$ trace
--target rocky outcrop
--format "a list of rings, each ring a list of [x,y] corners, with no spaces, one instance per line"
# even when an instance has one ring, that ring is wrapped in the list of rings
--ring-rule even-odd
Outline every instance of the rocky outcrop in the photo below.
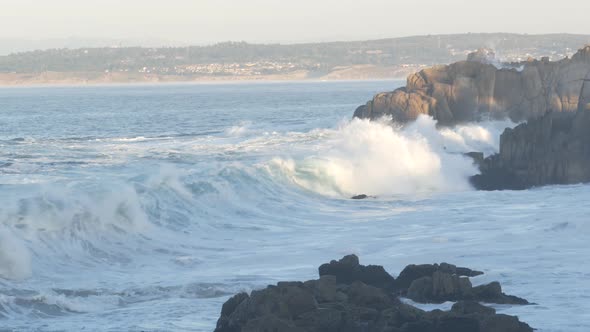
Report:
[[[483,272],[471,270],[466,268],[458,267],[451,264],[443,263],[442,264],[408,265],[400,274],[396,280],[396,289],[400,295],[404,296],[417,302],[426,303],[441,303],[449,301],[479,301],[488,303],[507,304],[514,304],[521,305],[530,303],[524,299],[509,295],[504,294],[499,283],[495,282],[484,285],[473,287],[469,278],[483,274]]]
[[[358,107],[354,114],[355,117],[374,119],[390,115],[396,122],[405,122],[413,120],[422,114],[430,115],[442,125],[451,125],[456,123],[508,117],[517,122],[537,118],[548,112],[575,112],[590,108],[590,50],[589,45],[570,57],[553,63],[546,58],[500,66],[494,61],[489,59],[491,52],[483,50],[469,56],[470,61],[466,61],[425,69],[408,77],[406,86],[391,92],[380,93],[365,105]]]
[[[282,282],[250,294],[240,293],[231,298],[223,305],[215,332],[258,332],[262,331],[293,332],[465,332],[525,332],[534,331],[531,327],[512,316],[497,314],[494,310],[475,301],[494,302],[501,292],[498,282],[473,288],[467,278],[481,273],[449,264],[419,265],[407,266],[397,279],[388,274],[381,266],[364,266],[359,264],[358,257],[351,255],[337,261],[333,261],[320,267],[320,279],[303,282]],[[435,294],[443,298],[449,294],[461,299],[466,294],[475,300],[458,300],[449,311],[436,310],[427,312],[401,302],[397,294],[409,294],[411,289],[423,295],[422,300],[429,301]],[[449,286],[461,277],[458,288]],[[425,282],[425,278],[431,278],[433,283]],[[529,303],[520,298],[519,304]],[[503,300],[498,303],[517,303]],[[454,291],[458,289],[462,290],[460,294]]]
[[[359,281],[371,286],[393,291],[395,287],[395,279],[381,266],[370,265],[368,266],[360,265],[358,257],[355,255],[348,255],[337,261],[333,260],[329,263],[321,265],[318,270],[320,276],[329,275],[336,277],[336,281],[339,283],[348,284]]]
[[[571,113],[549,113],[539,119],[531,120],[512,129],[506,129],[500,137],[500,152],[487,158],[480,162],[481,174],[471,178],[471,182],[476,188],[486,190],[513,189],[524,189],[532,187],[553,184],[570,184],[590,182],[590,110]]]

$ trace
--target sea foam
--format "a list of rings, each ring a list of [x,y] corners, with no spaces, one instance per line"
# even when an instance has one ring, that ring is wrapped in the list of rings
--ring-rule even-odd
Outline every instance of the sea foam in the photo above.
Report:
[[[288,178],[301,187],[326,195],[347,197],[358,194],[385,196],[415,193],[461,191],[471,189],[468,178],[478,172],[471,159],[462,154],[471,151],[481,151],[489,154],[497,151],[499,130],[512,125],[507,122],[494,122],[462,125],[451,128],[437,129],[435,120],[426,116],[422,116],[412,124],[405,126],[392,125],[386,121],[377,122],[357,119],[341,124],[337,129],[328,131],[325,140],[319,149],[302,158],[275,158],[273,162]]]
[[[29,277],[31,274],[31,257],[29,251],[23,243],[8,231],[0,228],[0,278],[20,280]]]

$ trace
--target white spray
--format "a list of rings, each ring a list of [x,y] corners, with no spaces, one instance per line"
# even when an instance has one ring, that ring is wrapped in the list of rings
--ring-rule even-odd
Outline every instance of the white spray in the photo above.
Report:
[[[401,195],[430,192],[441,192],[471,190],[468,177],[478,172],[470,158],[465,157],[462,153],[474,151],[494,152],[497,148],[497,132],[507,123],[491,123],[486,126],[479,124],[459,126],[453,128],[437,129],[435,119],[421,115],[414,123],[402,128],[393,127],[387,123],[356,119],[346,123],[327,134],[328,138],[314,154],[301,159],[287,158],[274,158],[273,163],[295,183],[305,188],[324,195],[347,197],[358,194],[376,195],[380,196]]]

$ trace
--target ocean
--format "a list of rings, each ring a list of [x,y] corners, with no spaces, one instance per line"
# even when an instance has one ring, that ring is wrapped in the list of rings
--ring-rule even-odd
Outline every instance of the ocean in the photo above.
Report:
[[[484,271],[485,275],[471,279],[475,285],[500,280],[506,293],[526,298],[536,306],[496,306],[499,312],[515,315],[540,331],[590,331],[589,245],[590,185],[552,186],[523,191],[483,192],[472,190],[467,178],[478,171],[462,153],[472,151],[496,152],[501,131],[516,124],[506,121],[467,124],[451,128],[437,128],[433,120],[424,116],[406,127],[351,119],[354,109],[377,93],[401,86],[403,81],[369,81],[361,82],[316,82],[0,88],[0,331],[213,331],[223,303],[235,292],[254,290],[279,281],[316,279],[318,265],[354,252],[364,264],[379,264],[395,275],[407,264],[446,262]],[[364,200],[350,200],[357,193],[372,196]]]

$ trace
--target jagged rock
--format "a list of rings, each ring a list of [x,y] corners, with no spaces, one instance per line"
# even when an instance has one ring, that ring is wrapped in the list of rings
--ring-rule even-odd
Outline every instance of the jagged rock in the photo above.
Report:
[[[527,324],[519,321],[517,317],[501,314],[494,315],[488,315],[484,316],[480,322],[480,332],[507,332],[530,331],[534,331]]]
[[[475,270],[472,270],[468,268],[462,267],[455,267],[455,271],[451,273],[454,273],[460,276],[473,277],[479,276],[484,274],[483,272]],[[449,265],[452,267],[454,267],[454,265],[446,264]],[[440,265],[443,266],[444,262]]]
[[[465,268],[458,268],[450,264],[443,263],[440,265],[410,265],[404,269],[396,281],[397,290],[401,294],[417,302],[428,303],[442,303],[448,301],[470,300],[490,303],[509,304],[529,304],[526,300],[517,297],[503,294],[499,283],[495,282],[485,285],[473,287],[470,281],[467,277],[476,276],[483,273]]]
[[[395,280],[391,275],[386,272],[382,266],[377,266],[373,265],[365,266],[359,264],[359,258],[355,255],[348,255],[337,261],[333,260],[328,264],[324,264],[319,267],[319,276],[332,275],[336,277],[338,283],[350,284],[356,281],[360,281],[368,285],[388,289],[393,289]]]
[[[472,298],[475,300],[484,302],[488,303],[505,304],[515,304],[524,305],[530,303],[526,300],[515,296],[503,294],[500,283],[496,282],[491,282],[491,283],[484,285],[473,287],[472,292]]]
[[[385,116],[392,116],[394,121],[403,122],[414,120],[421,114],[430,115],[442,125],[451,125],[456,123],[508,117],[516,122],[532,119],[544,115],[546,111],[561,112],[572,112],[590,109],[590,76],[590,46],[586,46],[570,58],[552,62],[545,58],[540,61],[535,60],[511,64],[498,68],[490,60],[489,55],[474,54],[469,57],[469,61],[463,61],[444,66],[437,66],[425,69],[408,77],[406,86],[391,92],[377,94],[372,100],[356,109],[353,117],[375,119]]]
[[[423,277],[432,277],[435,272],[439,271],[460,276],[472,277],[484,274],[480,271],[477,271],[462,267],[456,267],[455,265],[444,263],[439,264],[409,265],[402,270],[395,282],[396,288],[401,291],[407,290],[414,281]]]
[[[452,298],[453,300],[468,297],[472,288],[472,285],[469,279],[465,277],[460,277],[455,274],[451,274],[438,271],[434,273],[432,278],[433,282],[432,294],[434,299],[438,299],[443,300]]]
[[[237,315],[234,316],[234,322],[230,323],[229,318],[235,311],[239,304],[248,299],[249,295],[245,293],[240,293],[235,295],[223,304],[222,308],[221,315],[218,321],[218,325],[225,325],[229,326],[235,324],[235,320],[238,319]]]
[[[421,277],[421,278],[414,280],[411,284],[407,290],[405,295],[409,298],[417,302],[429,302],[433,297],[433,281],[432,277]]]
[[[249,320],[243,329],[236,331],[247,332],[275,331],[288,332],[305,332],[305,330],[301,328],[296,326],[293,322],[287,320],[281,319],[273,315],[267,315]]]
[[[359,281],[355,281],[354,283],[347,287],[344,291],[348,298],[348,302],[356,305],[360,307],[367,307],[379,310],[380,311],[392,306],[393,304],[398,302],[391,295],[391,294],[384,289],[367,285]]]
[[[413,281],[407,291],[407,297],[417,302],[424,302],[440,303],[448,301],[455,301],[463,299],[472,299],[472,286],[468,278],[459,276],[452,274],[437,271],[430,277],[423,277]]]
[[[480,303],[473,301],[460,301],[453,304],[451,311],[460,314],[473,314],[492,315],[496,313],[496,309],[482,305]]]
[[[440,331],[466,332],[478,331],[480,327],[480,324],[476,317],[462,316],[452,316],[450,315],[441,317],[436,323],[435,330]]]
[[[477,190],[486,190],[490,191],[497,190],[523,190],[529,188],[530,185],[525,184],[523,180],[510,170],[504,167],[500,166],[498,155],[493,155],[485,159],[483,163],[479,165],[481,174],[478,174],[470,177],[470,182]]]
[[[362,195],[356,195],[351,197],[351,199],[358,200],[364,199],[368,198],[368,196],[364,194],[360,194]]]
[[[422,264],[420,265],[409,265],[404,268],[398,276],[396,280],[396,288],[400,290],[407,290],[414,281],[426,277],[431,277],[434,272],[438,270],[438,264]]]
[[[471,182],[476,188],[484,190],[521,189],[551,184],[570,184],[590,182],[590,126],[590,109],[573,113],[549,113],[538,119],[531,120],[512,129],[506,129],[500,139],[500,152],[485,159],[480,166],[481,174],[471,178]]]
[[[387,278],[382,267],[373,267],[360,265],[356,256],[351,255],[339,260],[323,265],[324,274],[319,279],[303,282],[281,282],[276,285],[252,292],[250,296],[244,293],[238,294],[231,298],[223,305],[215,332],[376,332],[506,332],[531,332],[531,328],[514,317],[496,314],[494,309],[483,306],[476,302],[459,302],[454,305],[451,311],[445,312],[438,310],[427,312],[401,302],[391,288],[392,277]],[[408,266],[403,274],[415,276],[431,271],[431,276],[418,278],[414,283],[422,279],[430,278],[434,285],[432,289],[444,295],[453,290],[455,278],[460,278],[460,274],[474,275],[478,272],[448,264]],[[501,289],[495,285],[478,289],[482,293],[494,298]],[[369,285],[361,280],[373,281],[376,285]],[[350,276],[344,277],[347,272]]]
[[[319,303],[332,302],[338,302],[347,300],[347,296],[343,292],[338,289],[337,285],[337,280],[335,276],[331,275],[323,275],[317,280],[309,280],[304,283],[307,288],[311,290],[314,296]]]

